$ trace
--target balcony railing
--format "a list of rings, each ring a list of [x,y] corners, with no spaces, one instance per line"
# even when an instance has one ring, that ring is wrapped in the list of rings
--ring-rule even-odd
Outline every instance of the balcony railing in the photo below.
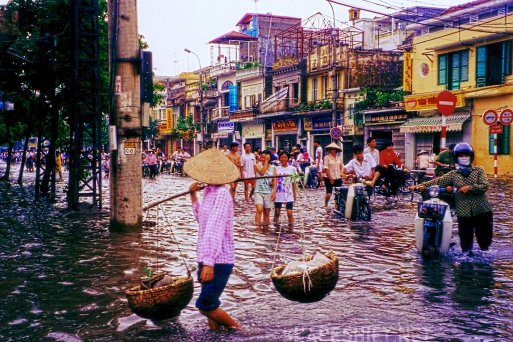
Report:
[[[250,119],[255,117],[256,116],[256,112],[252,109],[245,109],[243,110],[238,110],[235,112],[230,113],[230,120],[237,120]]]
[[[237,70],[236,74],[236,78],[238,79],[245,78],[260,76],[262,75],[263,71],[263,67],[261,66],[257,67],[255,67],[247,69],[241,70]]]
[[[215,98],[219,96],[219,91],[217,90],[212,89],[208,89],[203,91],[203,97],[206,98]]]
[[[228,118],[229,116],[229,107],[227,106],[223,107],[218,107],[213,109],[212,112],[212,118],[213,120],[221,118]]]
[[[237,71],[237,64],[234,62],[227,62],[229,63],[224,63],[213,66],[210,70],[210,76],[213,77],[223,76]]]

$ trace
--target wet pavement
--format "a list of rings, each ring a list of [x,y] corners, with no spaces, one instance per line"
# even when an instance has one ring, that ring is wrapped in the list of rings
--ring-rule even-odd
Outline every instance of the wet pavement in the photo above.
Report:
[[[152,210],[149,215],[159,214],[159,219],[140,234],[116,234],[108,232],[108,214],[92,216],[67,212],[63,191],[67,183],[57,183],[58,196],[56,203],[33,203],[33,188],[28,174],[25,188],[0,182],[0,340],[7,341],[124,341],[141,340],[164,341],[346,341],[350,340],[367,341],[468,340],[473,339],[504,341],[513,339],[513,290],[512,239],[513,211],[511,204],[513,179],[492,180],[489,197],[495,211],[494,243],[488,252],[477,251],[472,258],[461,255],[455,225],[452,240],[456,244],[448,254],[432,260],[422,260],[414,245],[413,217],[417,207],[403,200],[394,205],[388,204],[379,196],[372,199],[372,222],[354,223],[334,218],[322,208],[323,190],[302,189],[294,211],[297,224],[292,230],[284,228],[277,246],[278,231],[274,228],[264,229],[254,226],[254,202],[244,202],[243,186],[239,184],[235,210],[236,264],[228,285],[221,299],[223,308],[245,327],[239,331],[209,332],[205,318],[193,307],[200,290],[195,282],[194,298],[178,318],[158,323],[138,317],[129,310],[124,291],[146,274],[144,267],[180,275],[195,269],[195,247],[197,226],[192,216],[188,195],[165,203],[162,211]],[[303,248],[308,254],[331,249],[339,256],[340,277],[336,288],[324,299],[316,303],[304,304],[288,301],[275,290],[269,275],[273,262],[279,264],[300,258]],[[191,179],[162,174],[157,180],[143,180],[145,205],[187,190]],[[104,182],[104,210],[108,208],[108,182]],[[4,172],[5,164],[0,164],[0,175]],[[287,220],[282,212],[281,223]],[[180,257],[178,246],[186,261]]]

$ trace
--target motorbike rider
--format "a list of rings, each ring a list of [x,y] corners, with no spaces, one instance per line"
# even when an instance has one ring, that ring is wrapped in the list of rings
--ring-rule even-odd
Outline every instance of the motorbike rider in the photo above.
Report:
[[[436,165],[435,174],[437,176],[441,176],[447,173],[453,169],[454,169],[454,166],[455,162],[453,156],[453,151],[456,145],[456,144],[453,143],[448,146],[447,150],[441,152],[435,159],[434,164]]]
[[[438,185],[441,187],[454,186],[457,190],[455,196],[456,210],[458,225],[458,231],[462,252],[472,255],[473,241],[474,234],[481,250],[487,250],[491,244],[493,235],[493,216],[491,207],[486,197],[485,193],[489,187],[488,179],[482,167],[472,165],[474,158],[474,149],[467,143],[459,143],[453,147],[453,157],[460,169],[451,171],[443,176],[423,183],[424,186],[429,187],[433,185]],[[413,191],[415,186],[409,187]]]
[[[363,147],[359,145],[354,145],[352,149],[354,154],[354,158],[347,163],[342,170],[342,179],[345,180],[347,179],[347,175],[355,175],[364,179],[367,181],[373,180],[375,176],[375,168],[377,164],[372,155],[363,153]],[[365,182],[368,195],[372,195],[373,190],[373,186],[367,182]]]
[[[397,199],[397,194],[399,179],[399,177],[404,177],[404,172],[402,169],[403,164],[395,152],[393,148],[394,144],[392,141],[387,141],[385,144],[385,149],[380,152],[379,159],[379,165],[377,165],[375,170],[375,174],[372,181],[367,181],[365,185],[375,186],[376,181],[381,175],[385,176],[386,180],[386,184],[390,184],[392,192]],[[395,165],[401,169],[397,170],[393,165]]]

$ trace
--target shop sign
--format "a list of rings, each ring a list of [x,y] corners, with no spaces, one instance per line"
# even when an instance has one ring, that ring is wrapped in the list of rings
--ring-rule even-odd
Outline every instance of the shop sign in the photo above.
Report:
[[[234,123],[232,122],[218,122],[218,132],[228,132],[230,133],[234,131]]]
[[[341,126],[342,134],[345,136],[350,135],[354,135],[354,126],[352,125],[343,125]]]
[[[426,110],[437,109],[437,100],[439,92],[435,93],[432,93],[424,95],[416,95],[408,96],[404,97],[405,107],[406,111],[413,111]],[[455,107],[461,107],[465,105],[463,96],[461,92],[452,92],[456,97]]]
[[[412,62],[411,53],[404,53],[403,74],[403,91],[410,92],[412,91]]]
[[[301,120],[303,120],[303,127],[304,131],[311,131],[312,129],[312,119],[309,117],[305,117]]]
[[[398,113],[394,114],[380,115],[371,115],[373,116],[367,115],[366,118],[366,122],[378,123],[391,122],[397,121],[406,120],[409,114],[403,113],[396,114]]]
[[[296,120],[283,120],[285,121],[281,121],[273,122],[273,130],[276,132],[295,131],[299,130],[298,129],[296,122]]]
[[[212,139],[215,140],[222,138],[228,138],[228,133],[212,133],[211,136]]]
[[[172,133],[173,125],[173,115],[172,108],[167,108],[166,111],[166,121],[159,126],[159,133],[162,134],[168,134]]]
[[[313,118],[312,116],[312,130],[329,130],[332,126],[332,117],[330,116],[324,116],[318,117],[314,116]]]

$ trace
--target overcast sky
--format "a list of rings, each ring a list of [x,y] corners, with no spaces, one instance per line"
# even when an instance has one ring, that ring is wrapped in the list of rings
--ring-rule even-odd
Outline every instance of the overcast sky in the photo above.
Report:
[[[236,23],[247,13],[270,13],[277,15],[296,17],[305,19],[319,12],[332,19],[333,13],[329,3],[325,0],[260,0],[256,2],[252,0],[138,0],[138,23],[139,33],[145,37],[153,54],[153,65],[155,74],[161,76],[173,76],[183,71],[191,71],[199,69],[198,60],[194,55],[184,52],[184,47],[194,51],[200,58],[202,67],[208,66],[210,62],[210,53],[208,42],[230,31],[237,31]],[[408,1],[406,2],[373,0],[347,1],[340,0],[339,2],[353,3],[360,7],[387,14],[396,12],[399,8],[407,6],[420,6],[443,7],[449,2],[441,0]],[[337,27],[343,27],[347,25],[349,7],[333,4]],[[372,18],[380,15],[374,13],[362,12],[362,17]],[[463,3],[468,2],[463,0],[452,0],[451,4]],[[379,3],[384,6],[374,5]]]
[[[247,13],[271,13],[275,15],[296,17],[306,19],[319,11],[331,20],[333,16],[332,8],[326,0],[257,0],[190,0],[138,0],[138,29],[140,34],[144,36],[153,54],[153,65],[155,74],[161,76],[172,76],[184,71],[191,71],[199,69],[199,63],[195,56],[184,52],[184,47],[194,51],[200,58],[202,67],[208,66],[210,62],[210,53],[208,42],[230,31],[237,31],[236,23]],[[465,0],[454,0],[450,1],[442,0],[399,1],[389,0],[361,0],[357,2],[353,0],[340,0],[339,2],[355,4],[359,7],[386,14],[397,12],[401,8],[416,6],[439,7],[469,2]],[[348,7],[332,4],[337,26],[342,28],[348,24]],[[372,18],[380,15],[368,12],[361,12],[362,17]],[[0,4],[6,4],[8,0],[0,0]]]

